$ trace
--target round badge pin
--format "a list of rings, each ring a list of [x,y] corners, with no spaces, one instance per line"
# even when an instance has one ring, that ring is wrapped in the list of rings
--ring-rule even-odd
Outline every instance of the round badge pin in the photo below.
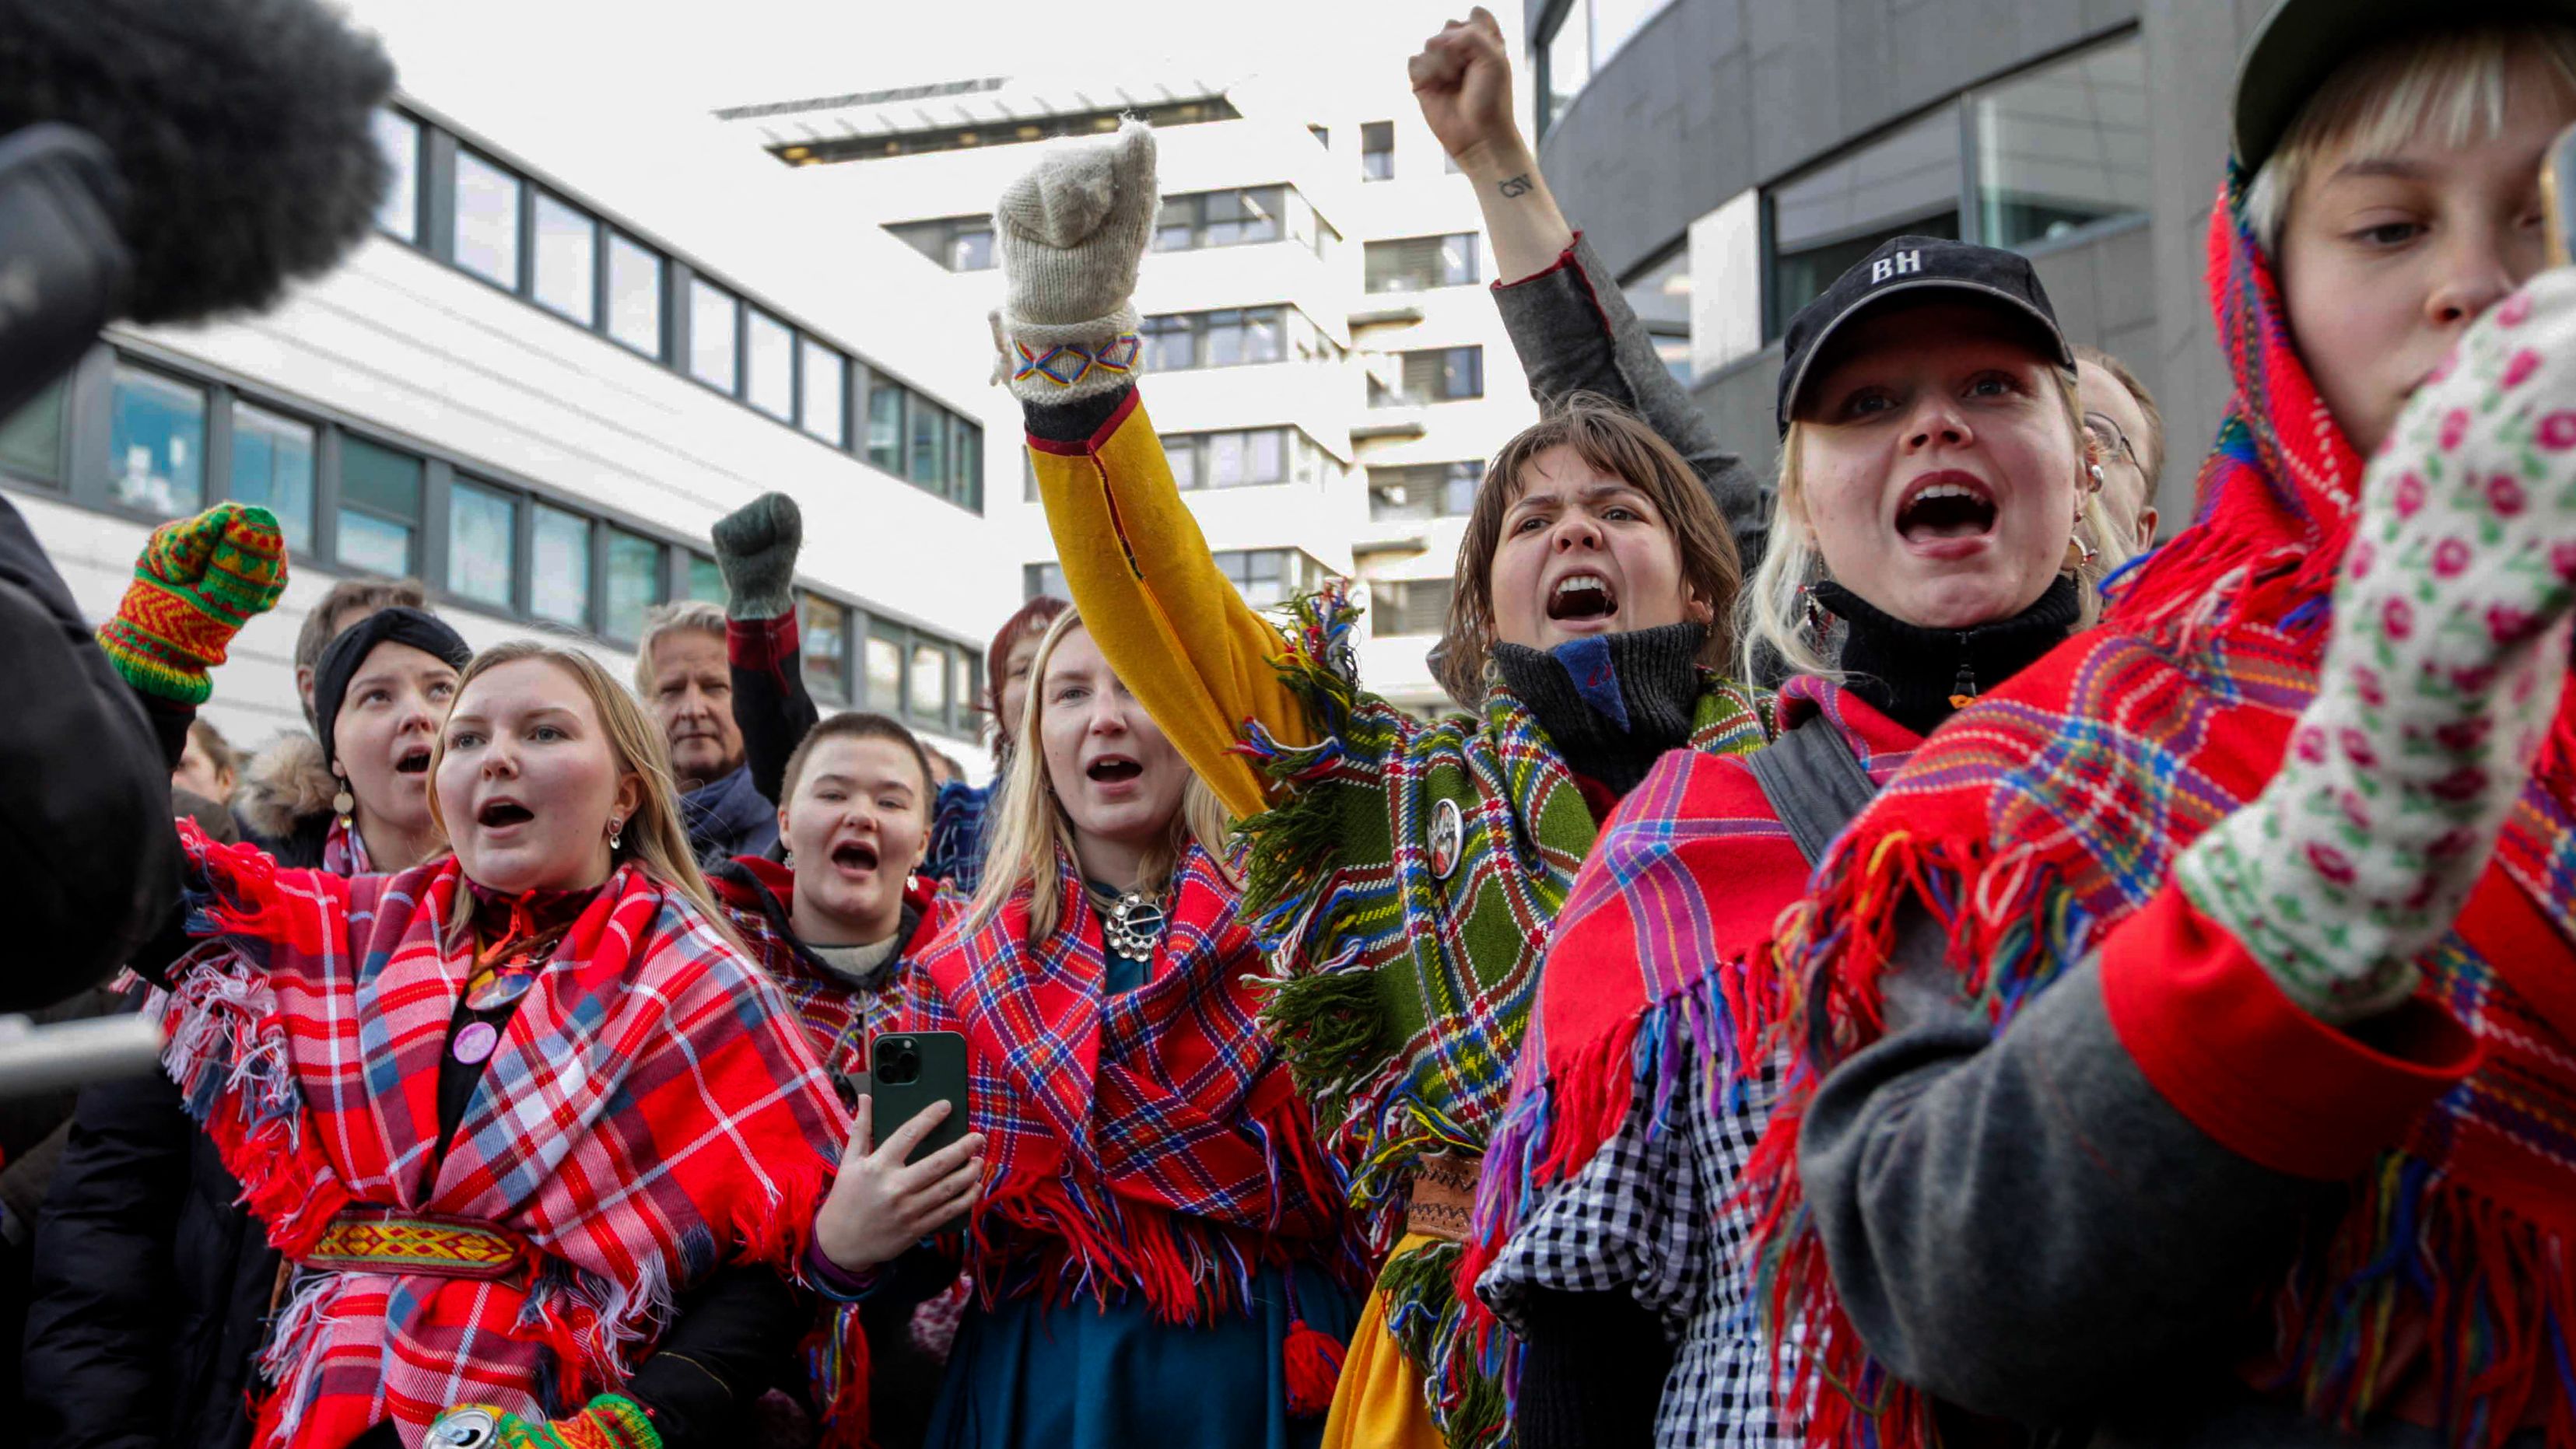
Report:
[[[1431,871],[1436,879],[1445,880],[1455,871],[1463,852],[1464,824],[1460,808],[1454,799],[1443,798],[1435,803],[1428,838]]]
[[[468,1065],[482,1064],[493,1055],[499,1040],[499,1030],[488,1022],[476,1021],[468,1024],[456,1033],[451,1046],[451,1053],[455,1060]]]
[[[469,1009],[477,1011],[493,1010],[513,1003],[526,994],[534,984],[534,972],[522,970],[514,973],[498,973],[471,986],[466,994],[466,1004]]]

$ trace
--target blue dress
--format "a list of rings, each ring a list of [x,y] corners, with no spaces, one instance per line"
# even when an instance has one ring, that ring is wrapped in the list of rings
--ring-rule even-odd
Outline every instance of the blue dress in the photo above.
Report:
[[[1302,1265],[1292,1270],[1266,1266],[1253,1276],[1250,1312],[1195,1327],[1161,1323],[1140,1297],[1104,1309],[1087,1297],[1050,1306],[1033,1295],[970,1308],[960,1327],[925,1443],[928,1449],[1314,1449],[1321,1441],[1325,1418],[1288,1418],[1284,1343],[1297,1320],[1346,1344],[1360,1309],[1355,1296],[1321,1272]],[[1114,995],[1143,985],[1148,963],[1108,952],[1105,988]]]

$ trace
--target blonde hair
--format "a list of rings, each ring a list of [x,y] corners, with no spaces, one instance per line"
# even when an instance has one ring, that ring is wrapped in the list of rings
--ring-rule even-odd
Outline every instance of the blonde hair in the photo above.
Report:
[[[631,859],[659,882],[685,896],[704,913],[714,930],[739,952],[744,951],[700,870],[683,823],[662,737],[641,706],[596,660],[577,650],[533,639],[504,641],[475,655],[461,676],[453,699],[461,700],[475,680],[496,667],[528,660],[549,662],[574,677],[593,704],[619,770],[640,778],[638,808],[620,827],[620,842],[612,851],[612,865]],[[441,810],[435,782],[446,751],[446,730],[440,729],[432,742],[430,812],[443,837],[453,839]],[[450,929],[460,932],[471,919],[471,895],[459,891]]]
[[[1438,682],[1461,704],[1475,709],[1486,694],[1485,668],[1495,637],[1491,568],[1502,541],[1504,517],[1523,491],[1523,475],[1540,455],[1558,447],[1571,448],[1586,465],[1627,482],[1654,505],[1675,545],[1681,578],[1712,611],[1699,662],[1722,671],[1734,650],[1734,612],[1743,572],[1732,534],[1701,479],[1668,441],[1635,415],[1598,394],[1571,393],[1537,423],[1510,439],[1489,464],[1461,537],[1449,612],[1438,652]]]
[[[1768,544],[1754,575],[1741,595],[1742,678],[1756,678],[1758,651],[1767,644],[1794,673],[1841,681],[1846,674],[1825,654],[1825,641],[1808,625],[1803,595],[1808,586],[1827,578],[1822,554],[1804,517],[1802,457],[1806,423],[1793,421],[1782,443],[1779,480]],[[2076,570],[2082,587],[2077,629],[2089,627],[2099,615],[2098,583],[2134,555],[2134,525],[2116,526],[2103,509],[2100,489],[2084,476],[2078,482],[2079,531],[2096,549],[2094,558]],[[2100,463],[2092,456],[2072,373],[2058,371],[2059,394],[2076,448],[2079,470]]]
[[[634,673],[636,694],[648,700],[653,696],[655,668],[654,650],[663,638],[677,633],[692,632],[712,634],[721,644],[727,639],[727,618],[724,606],[710,601],[690,599],[674,601],[656,606],[647,615],[643,636],[638,645]]]
[[[2427,134],[2453,150],[2496,136],[2503,128],[2510,74],[2516,56],[2533,52],[2547,61],[2564,90],[2576,94],[2576,26],[2533,19],[2428,27],[2382,40],[2345,61],[2315,90],[2247,188],[2242,214],[2266,253],[2276,252],[2291,202],[2309,173],[2326,158],[2347,152],[2360,157],[2388,157]]]
[[[1049,939],[1062,923],[1065,901],[1060,898],[1060,862],[1074,859],[1074,829],[1049,780],[1040,728],[1044,713],[1044,691],[1039,684],[1050,658],[1065,637],[1084,626],[1078,613],[1067,608],[1047,627],[1032,663],[1030,687],[1013,737],[1021,746],[1012,752],[995,809],[996,824],[981,878],[962,929],[971,933],[991,921],[1024,883],[1030,888],[1029,935],[1032,942]],[[1223,869],[1231,820],[1214,793],[1193,771],[1184,786],[1183,797],[1164,840],[1146,862],[1145,880],[1166,884],[1191,845],[1201,846]]]

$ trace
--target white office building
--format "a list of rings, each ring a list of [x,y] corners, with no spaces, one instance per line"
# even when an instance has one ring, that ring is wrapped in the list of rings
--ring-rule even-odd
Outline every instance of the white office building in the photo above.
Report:
[[[780,168],[692,117],[711,144],[614,157],[573,131],[477,119],[492,86],[402,96],[377,124],[397,175],[373,236],[346,265],[266,317],[198,329],[111,327],[72,377],[0,430],[0,481],[94,618],[112,612],[152,526],[226,497],[263,503],[280,513],[293,550],[285,604],[242,631],[207,714],[241,747],[300,724],[289,661],[302,614],[335,580],[357,574],[420,577],[438,608],[478,646],[537,631],[574,639],[625,678],[646,609],[668,597],[721,597],[707,538],[713,521],[770,488],[800,500],[808,530],[800,577],[807,677],[823,701],[895,712],[982,775],[978,697],[984,641],[1019,600],[1021,572],[994,547],[987,499],[1018,497],[1012,414],[986,382],[987,345],[926,289],[847,286],[852,271],[931,270],[898,239],[837,227]]]
[[[1446,703],[1424,660],[1445,619],[1458,540],[1486,459],[1536,414],[1486,285],[1494,280],[1473,195],[1424,126],[1406,84],[1399,48],[1341,75],[1174,77],[1142,82],[990,78],[732,107],[716,114],[818,195],[918,249],[921,295],[974,331],[1001,296],[989,209],[1002,188],[1031,163],[1030,141],[1113,131],[1124,114],[1157,126],[1162,208],[1137,298],[1145,317],[1146,403],[1210,549],[1251,602],[1272,605],[1338,574],[1366,583],[1362,678],[1394,701],[1427,711]],[[1064,590],[1030,475],[1015,462],[989,506],[1026,595]]]

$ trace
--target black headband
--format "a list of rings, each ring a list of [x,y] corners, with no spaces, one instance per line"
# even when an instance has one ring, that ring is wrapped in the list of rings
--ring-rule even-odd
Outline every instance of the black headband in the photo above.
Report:
[[[316,721],[326,767],[337,760],[333,737],[336,719],[347,687],[367,656],[381,643],[395,642],[419,649],[462,671],[471,660],[472,650],[454,629],[426,611],[402,605],[380,609],[340,632],[323,651],[315,670],[314,701]]]

